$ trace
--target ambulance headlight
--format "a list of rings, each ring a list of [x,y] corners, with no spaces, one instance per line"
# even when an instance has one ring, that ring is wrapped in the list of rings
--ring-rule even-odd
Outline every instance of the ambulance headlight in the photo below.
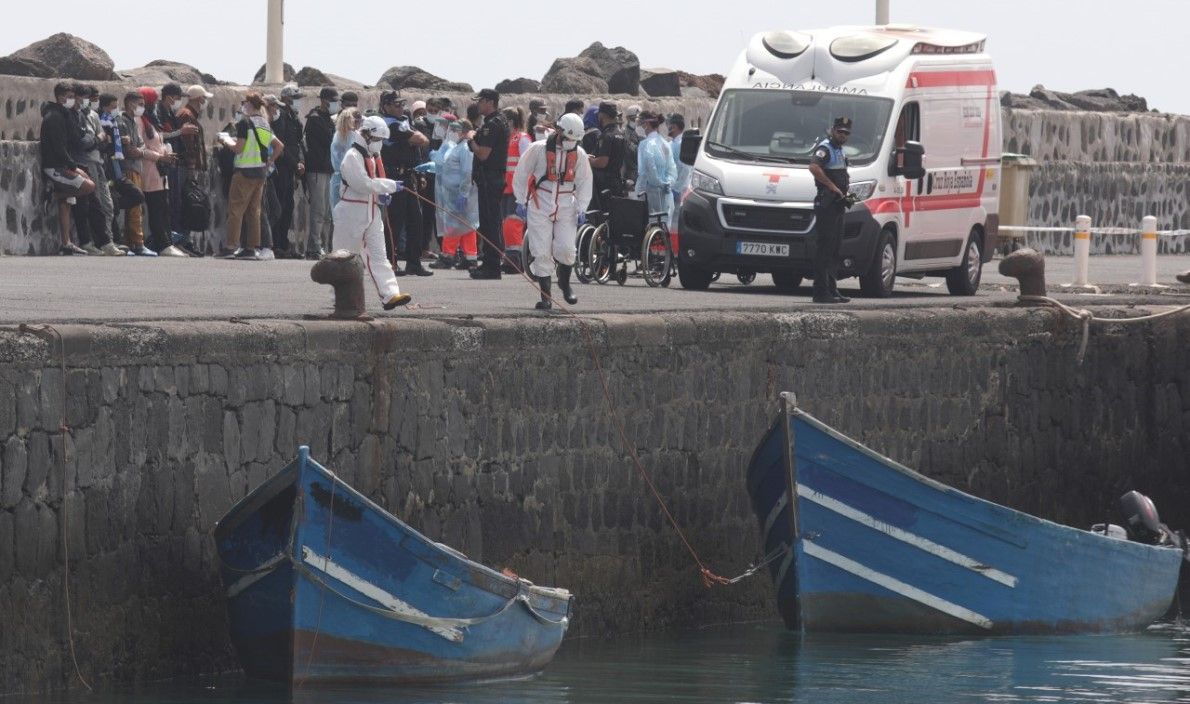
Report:
[[[723,195],[724,193],[720,183],[718,180],[698,170],[693,170],[691,177],[691,188],[696,191],[700,191],[717,195]]]
[[[849,192],[857,196],[858,200],[863,201],[869,199],[876,190],[877,180],[867,180],[865,181],[859,181],[851,183],[849,188]]]

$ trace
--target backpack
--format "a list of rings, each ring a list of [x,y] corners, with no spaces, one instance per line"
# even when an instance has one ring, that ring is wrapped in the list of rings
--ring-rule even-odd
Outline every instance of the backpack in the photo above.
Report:
[[[182,193],[181,223],[183,230],[193,232],[209,230],[210,225],[210,200],[206,189],[199,179],[197,173],[191,173],[183,184]]]

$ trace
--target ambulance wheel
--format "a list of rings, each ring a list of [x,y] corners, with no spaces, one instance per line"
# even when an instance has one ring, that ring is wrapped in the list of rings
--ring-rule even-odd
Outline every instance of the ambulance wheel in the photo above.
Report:
[[[574,269],[574,273],[578,281],[585,284],[592,280],[592,270],[590,254],[590,245],[595,227],[589,224],[584,224],[579,229],[576,244],[576,263]]]
[[[750,285],[756,280],[756,273],[751,271],[739,271],[736,275],[739,282],[744,285]]]
[[[639,267],[648,286],[657,287],[665,284],[669,277],[672,260],[672,252],[668,232],[662,227],[653,225],[644,235],[641,253],[641,258]]]
[[[982,266],[982,240],[981,233],[978,228],[972,228],[966,244],[963,261],[960,265],[947,272],[946,279],[948,291],[953,295],[970,296],[975,294],[978,290],[981,278]]]
[[[886,298],[891,296],[895,281],[897,262],[896,241],[892,232],[885,228],[880,234],[872,261],[867,270],[860,274],[860,288],[864,296],[871,298]]]
[[[802,285],[803,277],[795,272],[786,270],[778,270],[771,273],[772,280],[779,292],[786,293],[793,293]]]
[[[611,277],[614,260],[607,234],[607,227],[606,223],[596,228],[591,237],[589,247],[589,255],[592,279],[600,284],[606,284]]]
[[[718,281],[721,275],[721,273],[717,271],[712,274],[710,281],[713,283]]]
[[[717,276],[717,272],[697,267],[689,262],[680,266],[678,271],[679,281],[682,287],[689,290],[706,290]]]

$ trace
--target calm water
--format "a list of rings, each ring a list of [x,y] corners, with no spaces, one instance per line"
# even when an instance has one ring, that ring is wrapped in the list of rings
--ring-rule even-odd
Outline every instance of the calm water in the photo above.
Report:
[[[1190,627],[1160,626],[1133,636],[990,638],[983,639],[901,638],[866,636],[798,637],[773,624],[713,628],[685,633],[608,641],[573,640],[566,643],[547,672],[529,680],[493,682],[476,685],[409,689],[310,689],[297,692],[295,701],[334,704],[400,704],[421,702],[561,704],[595,702],[674,703],[678,704],[776,702],[892,704],[934,702],[1190,702]],[[63,704],[278,704],[288,699],[279,693],[234,679],[191,684],[155,685],[141,690],[43,700]]]

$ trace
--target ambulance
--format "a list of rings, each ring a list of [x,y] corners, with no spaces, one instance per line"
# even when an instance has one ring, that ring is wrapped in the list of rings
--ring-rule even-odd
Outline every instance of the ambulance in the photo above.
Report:
[[[978,288],[983,264],[990,260],[997,241],[1001,144],[1000,110],[994,69],[982,34],[904,25],[882,25],[765,33],[754,36],[731,70],[705,131],[683,138],[681,159],[695,168],[677,218],[680,282],[687,289],[706,289],[721,271],[744,276],[768,272],[779,290],[794,290],[812,276],[815,245],[814,180],[809,171],[810,154],[838,116],[852,118],[852,133],[844,149],[849,162],[850,190],[860,201],[846,212],[838,278],[858,277],[861,293],[871,297],[890,297],[896,277],[943,276],[952,295],[973,295]]]

